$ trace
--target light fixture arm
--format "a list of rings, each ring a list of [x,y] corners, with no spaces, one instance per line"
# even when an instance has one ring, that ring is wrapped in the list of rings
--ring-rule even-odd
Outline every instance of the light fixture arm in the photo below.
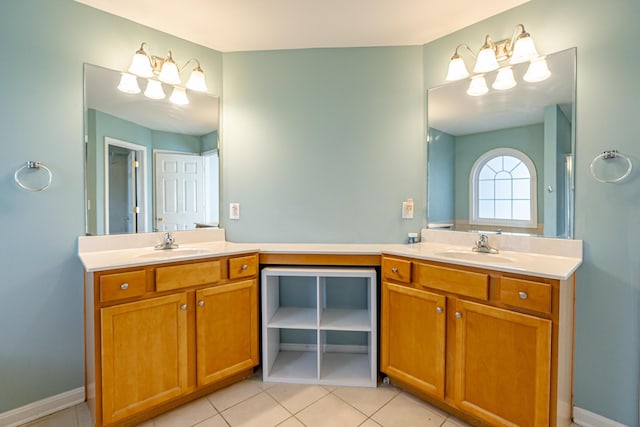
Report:
[[[186,68],[189,63],[195,62],[196,66],[195,70],[196,69],[199,69],[197,70],[202,71],[201,66],[199,60],[195,58],[191,58],[181,67],[178,68],[179,72],[181,72]]]
[[[451,59],[457,58],[461,56],[458,51],[459,49],[463,47],[466,48],[469,53],[475,58],[477,57],[477,56],[467,44],[466,44],[463,43],[456,46],[454,54]]]

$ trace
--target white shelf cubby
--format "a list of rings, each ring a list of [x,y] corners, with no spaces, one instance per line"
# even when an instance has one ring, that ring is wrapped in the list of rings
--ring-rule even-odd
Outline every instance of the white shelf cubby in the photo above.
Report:
[[[377,382],[376,273],[374,269],[356,268],[317,268],[269,267],[262,270],[263,380],[269,382],[312,383],[330,385],[369,386],[375,387]]]

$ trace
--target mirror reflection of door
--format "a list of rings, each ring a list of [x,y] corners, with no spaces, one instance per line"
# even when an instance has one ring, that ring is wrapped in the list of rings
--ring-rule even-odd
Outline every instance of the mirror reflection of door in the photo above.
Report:
[[[200,224],[204,224],[206,219],[205,184],[205,164],[203,156],[155,152],[155,171],[154,175],[155,189],[155,229],[159,231],[189,230],[197,228]]]
[[[146,230],[144,218],[144,178],[144,163],[146,148],[142,146],[106,137],[105,142],[105,227],[107,234],[135,233]]]

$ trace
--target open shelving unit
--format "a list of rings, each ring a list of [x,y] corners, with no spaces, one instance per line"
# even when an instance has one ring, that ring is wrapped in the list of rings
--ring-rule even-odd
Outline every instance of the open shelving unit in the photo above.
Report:
[[[377,377],[376,273],[374,269],[352,268],[310,268],[271,267],[262,269],[263,380],[273,382],[308,383],[332,385],[363,386],[376,387]]]

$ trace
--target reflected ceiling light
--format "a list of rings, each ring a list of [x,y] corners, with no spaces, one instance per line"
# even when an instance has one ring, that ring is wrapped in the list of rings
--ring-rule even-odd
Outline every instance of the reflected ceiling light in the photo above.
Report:
[[[469,87],[466,93],[471,96],[479,96],[483,95],[487,93],[489,89],[488,89],[484,75],[476,75],[471,78],[471,82]]]
[[[516,85],[511,68],[500,68],[500,62],[509,60],[510,65],[530,61],[531,63],[524,79],[529,82],[539,82],[551,76],[543,57],[540,57],[535,47],[533,39],[522,24],[518,24],[513,32],[512,38],[493,43],[490,35],[486,35],[484,42],[477,55],[465,44],[461,44],[456,47],[454,54],[450,60],[446,80],[451,81],[459,80],[470,77],[465,64],[459,52],[459,47],[465,47],[475,59],[473,73],[487,73],[500,69],[497,74],[496,79],[492,86],[494,89],[503,90],[510,89]],[[473,78],[469,90],[474,85]]]
[[[516,82],[513,73],[512,68],[509,66],[499,69],[492,87],[497,90],[505,90],[510,89],[516,86]]]
[[[529,66],[527,71],[523,77],[524,80],[528,82],[535,83],[543,81],[550,77],[551,73],[548,67],[545,57],[539,57],[535,59],[532,59]]]
[[[151,99],[165,99],[166,95],[163,89],[160,81],[151,79],[148,79],[147,87],[144,93],[145,96]]]
[[[186,91],[183,87],[175,86],[173,90],[172,94],[169,99],[171,102],[177,105],[185,105],[189,104],[189,101],[187,96]]]
[[[192,61],[196,65],[193,69],[187,82],[186,87],[191,90],[204,92],[207,91],[207,87],[204,73],[197,58],[190,58],[183,66],[179,67],[173,58],[172,51],[168,51],[167,57],[163,58],[156,56],[150,55],[145,49],[146,42],[143,42],[135,53],[132,59],[131,64],[128,70],[131,77],[124,77],[124,72],[118,89],[127,93],[139,93],[140,89],[134,92],[132,81],[137,76],[149,79],[145,95],[153,99],[161,99],[165,97],[160,81],[172,85],[177,88],[182,84],[180,74]],[[187,100],[185,89],[181,87],[183,95],[178,96]],[[124,78],[128,82],[123,83]]]
[[[141,90],[137,82],[137,79],[135,75],[122,72],[121,77],[118,87],[117,85],[117,89],[125,93],[133,94],[137,94],[141,92]]]

